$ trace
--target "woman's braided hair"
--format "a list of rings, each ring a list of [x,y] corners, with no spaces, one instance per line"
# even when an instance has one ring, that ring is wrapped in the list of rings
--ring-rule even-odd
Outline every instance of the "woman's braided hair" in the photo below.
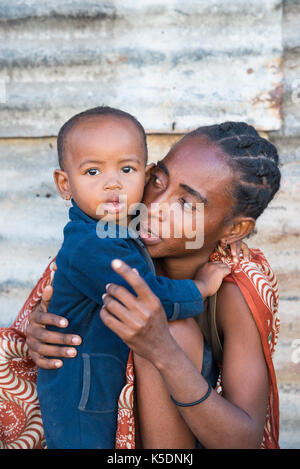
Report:
[[[267,140],[261,137],[252,125],[242,122],[226,122],[221,124],[204,127],[200,127],[186,136],[188,137],[201,136],[205,136],[212,142],[217,144],[224,152],[229,157],[228,162],[232,169],[240,174],[240,177],[235,179],[237,181],[232,189],[236,204],[234,208],[232,216],[242,215],[256,219],[261,215],[280,187],[281,174],[278,166],[279,162],[279,158],[277,150],[275,146]]]

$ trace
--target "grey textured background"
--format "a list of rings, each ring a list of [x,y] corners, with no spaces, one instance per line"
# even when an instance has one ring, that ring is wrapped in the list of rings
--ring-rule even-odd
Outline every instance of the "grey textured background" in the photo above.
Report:
[[[147,128],[151,160],[156,162],[183,133],[198,126],[228,120],[245,120],[255,126],[277,145],[280,153],[283,178],[280,192],[259,220],[257,233],[248,243],[263,250],[278,276],[280,291],[281,332],[275,361],[280,393],[281,423],[281,447],[286,448],[300,448],[300,366],[296,346],[300,336],[299,304],[300,268],[300,215],[300,0],[258,0],[198,1],[154,0],[132,1],[53,0],[48,2],[4,0],[0,2],[0,327],[11,324],[32,287],[60,246],[67,210],[55,189],[51,174],[56,166],[56,134],[63,122],[73,114],[89,107],[104,104],[115,106],[135,114]]]

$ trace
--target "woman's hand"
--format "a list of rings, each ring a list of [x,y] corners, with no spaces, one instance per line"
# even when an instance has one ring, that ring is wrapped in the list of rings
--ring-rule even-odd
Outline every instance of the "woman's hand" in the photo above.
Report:
[[[120,260],[114,260],[111,267],[128,282],[138,296],[135,296],[124,287],[113,284],[108,284],[106,288],[107,293],[103,295],[103,306],[100,312],[100,316],[105,325],[113,331],[135,352],[145,358],[155,363],[163,351],[169,353],[172,349],[174,342],[169,330],[165,312],[158,297],[153,293],[144,280],[136,271]]]
[[[44,290],[40,304],[33,310],[29,317],[29,322],[26,333],[26,343],[29,350],[29,354],[37,366],[42,368],[49,369],[60,368],[63,364],[62,360],[45,358],[45,356],[71,358],[77,355],[76,347],[63,347],[60,345],[78,345],[82,342],[80,337],[72,334],[61,333],[47,330],[45,326],[49,325],[64,328],[68,326],[68,320],[62,317],[48,312],[48,308],[53,292],[52,286],[47,286]]]

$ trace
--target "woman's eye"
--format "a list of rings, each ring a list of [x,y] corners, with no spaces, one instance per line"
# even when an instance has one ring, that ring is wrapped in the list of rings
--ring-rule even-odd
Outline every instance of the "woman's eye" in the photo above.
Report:
[[[89,169],[84,173],[89,175],[91,176],[94,176],[101,173],[100,172],[98,169],[94,168],[91,168]]]
[[[161,184],[161,181],[160,180],[156,175],[152,173],[151,176],[151,180],[152,178],[153,184],[154,184],[158,186],[162,185]]]
[[[128,166],[124,167],[123,166],[122,171],[123,173],[128,174],[136,170],[132,167]]]
[[[188,211],[191,211],[195,209],[193,208],[195,208],[193,203],[188,202],[186,199],[182,198],[181,197],[180,201],[183,206],[184,209]]]

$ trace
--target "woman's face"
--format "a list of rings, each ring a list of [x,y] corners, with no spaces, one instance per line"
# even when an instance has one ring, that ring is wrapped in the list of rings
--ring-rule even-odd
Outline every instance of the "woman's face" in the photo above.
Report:
[[[230,193],[233,176],[224,156],[218,146],[207,141],[206,137],[184,138],[174,146],[163,160],[152,170],[150,179],[145,189],[143,202],[148,207],[148,220],[144,219],[141,224],[141,235],[151,256],[155,258],[164,257],[175,257],[191,255],[203,249],[212,251],[224,235],[226,228],[224,220],[231,214],[234,202]],[[187,243],[192,243],[189,248]],[[201,242],[203,238],[203,247]]]

